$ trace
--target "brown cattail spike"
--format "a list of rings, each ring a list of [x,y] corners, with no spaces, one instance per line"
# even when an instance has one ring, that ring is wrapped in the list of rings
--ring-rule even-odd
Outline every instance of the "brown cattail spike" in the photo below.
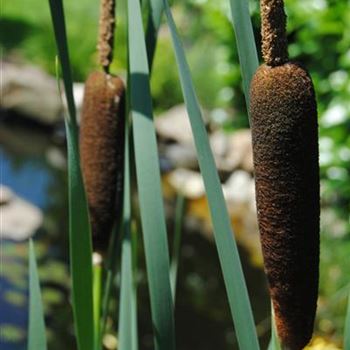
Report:
[[[270,288],[270,293],[274,309],[277,330],[283,349],[300,350],[311,340],[316,308],[318,289],[319,239],[319,212],[320,214],[317,115],[315,96],[312,82],[307,72],[295,63],[287,63],[278,67],[261,66],[254,75],[251,86],[250,110],[252,122],[252,132],[258,218],[265,266]]]
[[[277,330],[283,349],[300,350],[311,340],[316,309],[318,289],[319,241],[319,219],[320,209],[319,186],[318,141],[317,110],[313,85],[310,76],[300,65],[288,61],[286,30],[286,19],[282,0],[261,0],[262,32],[262,46],[263,56],[266,64],[259,67],[252,80],[250,94],[250,104],[258,218],[265,268],[267,274]]]
[[[284,4],[283,0],[261,0],[260,7],[261,11],[262,27],[261,33],[262,35],[262,52],[265,63],[270,66],[277,66],[286,63],[288,60],[288,53],[286,33],[286,17],[284,9]]]
[[[115,0],[101,0],[100,12],[99,31],[98,45],[99,59],[101,65],[108,74],[109,71],[109,67],[112,61],[113,57],[114,36],[115,22]]]
[[[87,194],[94,245],[94,249],[104,249],[108,243],[110,234],[115,217],[121,211],[122,194],[124,147],[124,84],[120,78],[101,72],[95,72],[90,74],[86,82],[81,118],[80,137],[80,151],[81,163],[85,187]]]

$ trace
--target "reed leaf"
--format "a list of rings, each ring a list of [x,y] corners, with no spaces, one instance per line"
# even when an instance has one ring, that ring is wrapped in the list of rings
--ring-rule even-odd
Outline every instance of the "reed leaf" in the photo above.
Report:
[[[348,301],[347,312],[346,316],[345,325],[344,330],[345,328],[344,335],[344,349],[346,350],[350,350],[350,292],[349,294]]]
[[[131,235],[131,210],[130,171],[130,158],[129,154],[130,150],[129,141],[129,131],[128,122],[125,122],[125,141],[124,164],[124,190],[123,213],[123,234],[121,260],[121,287],[119,303],[120,307],[119,314],[119,318],[118,341],[120,350],[138,350],[137,323],[136,283],[135,285],[133,274],[134,273],[133,262],[133,253]]]
[[[92,278],[92,246],[87,204],[82,178],[79,160],[78,135],[76,120],[76,113],[74,100],[70,65],[67,41],[64,12],[62,0],[49,0],[51,15],[59,58],[61,65],[62,74],[69,114],[69,118],[65,119],[68,156],[68,188],[69,210],[69,231],[70,253],[70,265],[72,281],[72,294],[74,322],[77,339],[78,350],[93,350],[94,344],[94,328]]]
[[[133,135],[136,169],[136,174],[138,186],[142,227],[144,238],[145,251],[150,297],[155,346],[156,350],[175,350],[175,339],[173,307],[169,274],[169,255],[163,203],[162,198],[160,172],[155,129],[153,119],[152,102],[149,81],[149,70],[141,14],[140,4],[138,0],[128,0],[128,22],[129,78],[130,106],[133,125]]]
[[[161,23],[161,19],[163,11],[163,5],[162,0],[149,0],[149,14],[147,23],[146,36],[146,44],[147,54],[149,65],[149,69],[151,72],[156,47],[158,31]]]
[[[209,143],[208,137],[191,77],[189,68],[182,45],[178,36],[175,23],[172,16],[167,0],[164,0],[165,10],[166,15],[171,34],[177,62],[183,94],[191,124],[200,167],[202,173],[208,200],[214,230],[214,234],[218,250],[222,270],[230,306],[232,317],[234,321],[237,338],[240,348],[246,350],[255,349],[259,349],[257,337],[252,313],[247,290],[236,244],[231,227],[230,221],[214,159]]]
[[[186,201],[184,196],[180,192],[177,196],[176,201],[175,217],[174,232],[173,248],[172,257],[170,268],[170,278],[173,300],[175,306],[176,295],[176,291],[177,277],[180,254],[180,250],[182,233],[182,225],[184,216],[185,206]]]
[[[29,242],[29,313],[28,336],[28,350],[46,350],[47,348],[46,334],[45,330],[44,313],[42,302],[39,279],[34,246],[32,239],[30,239]]]
[[[256,46],[249,11],[249,0],[230,0],[230,5],[232,18],[238,52],[242,77],[243,81],[243,85],[247,109],[249,114],[249,93],[251,80],[259,64]]]

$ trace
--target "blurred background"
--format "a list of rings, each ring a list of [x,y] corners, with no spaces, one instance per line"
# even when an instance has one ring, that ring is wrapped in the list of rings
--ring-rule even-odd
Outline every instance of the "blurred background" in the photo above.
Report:
[[[75,349],[69,291],[67,219],[67,195],[65,133],[63,119],[64,111],[55,76],[55,45],[47,1],[31,0],[29,5],[15,1],[3,3],[1,10],[1,100],[0,121],[1,193],[0,346],[2,350],[26,350],[27,304],[28,295],[27,270],[27,238],[34,236],[41,279],[50,350]],[[349,263],[350,245],[350,19],[350,4],[348,0],[286,0],[290,57],[302,63],[309,71],[314,81],[318,103],[319,119],[322,210],[321,221],[321,270],[319,303],[313,345],[314,349],[341,349],[347,297],[350,289]],[[270,334],[270,308],[267,287],[262,264],[254,200],[254,185],[249,126],[242,88],[237,51],[232,27],[228,0],[186,0],[173,2],[174,15],[185,47],[195,85],[205,117],[212,146],[238,243],[261,344],[266,349]],[[226,350],[237,347],[216,250],[213,239],[205,196],[180,87],[168,29],[165,24],[161,26],[151,81],[167,217],[171,239],[176,195],[181,190],[186,199],[186,203],[178,281],[176,315],[178,349]],[[66,18],[77,108],[81,106],[84,80],[91,71],[97,68],[96,44],[99,2],[90,0],[65,1]],[[144,259],[140,243],[138,282],[140,349],[152,349],[152,333]],[[126,57],[125,5],[119,2],[115,58],[111,71],[125,77]],[[119,282],[117,278],[109,325],[110,333],[105,340],[106,349],[116,349],[117,300]],[[259,1],[249,1],[257,46],[260,47]]]

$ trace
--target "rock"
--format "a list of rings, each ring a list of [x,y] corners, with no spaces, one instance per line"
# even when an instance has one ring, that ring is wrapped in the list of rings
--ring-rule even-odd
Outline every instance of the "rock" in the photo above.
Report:
[[[251,138],[251,133],[249,129],[242,129],[231,134],[227,134],[220,130],[213,133],[210,138],[210,142],[218,169],[222,171],[231,172],[236,169],[239,168],[251,173],[253,172],[253,162]]]
[[[255,205],[255,191],[254,180],[250,174],[237,169],[223,186],[223,190],[225,197],[230,218],[235,235],[238,242],[248,250],[251,262],[258,267],[262,267],[262,259]],[[193,218],[195,225],[200,227],[199,231],[208,239],[213,240],[213,235],[210,212],[207,200],[203,191],[203,195],[199,196],[202,191],[198,191],[197,195],[190,197],[188,192],[185,193],[189,199],[186,204],[188,216]],[[186,178],[186,173],[183,173],[184,181]]]
[[[83,102],[84,94],[84,90],[85,84],[76,82],[77,83],[73,83],[73,92],[76,109],[77,116],[77,122],[80,123],[80,114]],[[62,90],[62,100],[64,108],[64,116],[68,117],[68,112],[67,101],[65,95],[63,87]]]
[[[182,144],[194,144],[193,139],[191,127],[189,119],[185,105],[181,104],[183,105],[178,105],[170,109],[156,118],[155,121],[155,125],[158,136],[163,139],[175,141]],[[202,114],[205,121],[205,113],[203,112]]]
[[[58,148],[53,146],[51,146],[46,149],[46,158],[49,164],[53,167],[57,169],[63,170],[67,169],[67,160],[61,149]]]
[[[205,193],[204,185],[202,177],[200,173],[181,168],[175,170],[168,175],[168,180],[171,186],[179,193],[183,194],[187,198],[193,199],[202,197]]]
[[[173,168],[183,168],[194,169],[198,168],[198,164],[196,152],[193,144],[180,144],[177,143],[168,145],[164,148],[164,152],[163,154],[165,158],[169,160]]]
[[[229,204],[232,203],[233,207],[237,203],[241,203],[249,205],[250,209],[255,210],[255,188],[254,179],[250,175],[250,174],[242,170],[237,170],[232,174],[223,186],[224,195],[226,200]]]
[[[9,203],[13,197],[13,195],[12,191],[8,188],[0,185],[0,205],[2,206]]]
[[[210,143],[214,156],[216,165],[219,170],[224,171],[230,172],[234,170],[239,164],[239,159],[236,152],[230,155],[231,157],[230,161],[227,160],[228,156],[229,142],[229,136],[222,131],[223,130],[219,130],[215,132],[210,136]]]
[[[43,215],[40,209],[38,208],[14,194],[9,188],[0,184],[0,208],[1,214],[0,237],[2,239],[10,239],[16,241],[21,241],[27,239],[33,235],[38,228],[42,225],[43,219]]]
[[[157,133],[161,138],[175,141],[179,143],[188,144],[193,144],[193,140],[190,122],[185,105],[179,105],[170,109],[156,118],[155,121],[155,125]]]
[[[223,189],[234,231],[239,242],[248,249],[252,263],[256,266],[262,267],[262,260],[261,247],[259,238],[255,198],[255,185],[254,180],[250,174],[242,170],[236,170],[230,177],[223,186]]]
[[[13,110],[21,114],[25,115],[38,122],[47,125],[53,125],[62,119],[62,105],[56,81],[55,79],[36,67],[28,65],[20,65],[2,61],[2,97],[0,103],[0,107],[4,109]]]

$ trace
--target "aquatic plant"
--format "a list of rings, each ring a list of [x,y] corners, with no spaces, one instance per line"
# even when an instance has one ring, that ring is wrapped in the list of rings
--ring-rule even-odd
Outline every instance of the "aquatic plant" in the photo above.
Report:
[[[318,205],[317,129],[313,87],[309,76],[299,65],[287,62],[283,7],[265,8],[266,0],[262,4],[264,42],[263,53],[266,63],[256,72],[249,96],[250,82],[259,63],[246,0],[230,0],[247,104],[251,101],[250,107],[257,174],[259,218],[276,319],[278,333],[284,347],[301,348],[311,335],[317,289],[318,238]],[[183,93],[192,128],[195,144],[208,198],[216,244],[239,348],[244,350],[259,349],[255,326],[240,260],[213,157],[185,55],[169,5],[167,0],[150,0],[147,4],[148,25],[146,46],[140,1],[128,0],[128,77],[126,106],[127,116],[124,129],[123,211],[119,238],[121,242],[121,286],[118,340],[122,350],[134,350],[138,348],[135,266],[136,238],[130,222],[138,217],[131,205],[131,168],[135,168],[138,187],[138,199],[145,252],[155,350],[171,350],[176,348],[174,314],[176,259],[170,270],[167,235],[162,198],[160,175],[150,87],[150,69],[162,13],[165,12],[173,43]],[[101,294],[101,271],[93,270],[91,261],[92,251],[87,199],[85,194],[80,166],[78,135],[62,0],[49,0],[66,95],[69,114],[66,120],[69,171],[70,251],[72,283],[72,301],[78,350],[101,350],[111,284],[116,274],[116,261],[120,251],[113,245],[104,267]],[[111,96],[121,97],[108,84],[109,68],[113,43],[107,32],[113,30],[114,22],[107,12],[105,27],[100,42],[100,61],[104,72],[98,73],[87,84],[85,110],[99,112],[106,124],[121,107],[113,104]],[[267,226],[277,227],[277,233],[286,232],[287,240],[275,240]],[[299,274],[302,263],[312,286],[306,291],[305,275]],[[32,278],[35,291],[31,297],[39,299],[37,278]],[[270,349],[278,349],[279,345],[273,333]],[[107,105],[86,105],[101,98]],[[104,139],[102,154],[112,152]],[[95,132],[100,133],[98,122],[87,129]],[[95,151],[87,152],[81,159],[89,159]],[[286,194],[284,184],[290,185],[290,193]],[[273,265],[276,251],[279,266]],[[270,13],[274,8],[279,23]],[[281,268],[286,266],[286,276],[282,275]],[[269,250],[270,243],[275,244],[274,251]],[[312,208],[306,205],[314,201],[316,205]],[[300,239],[299,231],[305,234],[304,240]],[[95,133],[87,138],[91,143]],[[259,198],[267,188],[267,195]],[[280,289],[281,285],[292,293]],[[121,88],[120,80],[114,83]],[[266,173],[271,178],[264,180]],[[344,338],[349,342],[349,334]]]
[[[88,202],[94,245],[95,249],[105,250],[108,244],[115,219],[122,208],[124,141],[125,107],[125,89],[123,81],[120,77],[109,74],[109,68],[113,58],[113,51],[115,20],[115,0],[101,0],[98,47],[100,65],[104,71],[91,73],[87,79],[85,86],[84,97],[81,115],[80,136],[80,157],[85,188]]]
[[[302,349],[311,339],[316,309],[318,289],[319,241],[319,220],[320,210],[317,111],[314,89],[310,76],[300,65],[288,61],[286,30],[286,18],[283,0],[261,0],[262,29],[262,50],[265,64],[259,67],[252,80],[251,89],[250,108],[258,217],[265,267],[269,283],[277,330],[283,346],[295,350]]]

